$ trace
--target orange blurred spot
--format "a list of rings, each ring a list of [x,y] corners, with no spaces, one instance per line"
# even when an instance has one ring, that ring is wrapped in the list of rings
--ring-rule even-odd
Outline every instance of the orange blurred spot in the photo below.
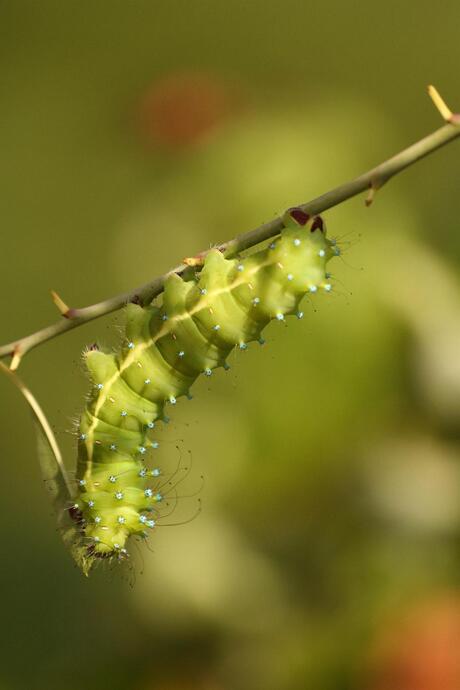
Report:
[[[170,75],[155,82],[145,95],[140,106],[141,131],[148,143],[178,150],[187,148],[199,144],[227,118],[234,108],[235,102],[234,95],[230,93],[230,88],[208,74],[190,72]]]
[[[458,595],[425,604],[414,611],[407,618],[388,628],[377,645],[374,660],[374,682],[370,684],[371,690],[460,690],[460,599]]]

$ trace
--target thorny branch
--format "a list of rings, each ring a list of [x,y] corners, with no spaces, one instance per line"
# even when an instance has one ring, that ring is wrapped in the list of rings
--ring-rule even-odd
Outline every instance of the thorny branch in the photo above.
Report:
[[[460,114],[452,113],[439,94],[433,86],[428,86],[428,92],[446,124],[435,131],[364,174],[308,202],[297,206],[310,215],[318,214],[367,190],[366,206],[371,203],[377,190],[397,174],[409,166],[460,136]],[[129,302],[137,302],[145,305],[162,292],[165,280],[172,272],[182,276],[192,266],[200,267],[207,252],[203,251],[193,259],[188,259],[168,272],[133,290],[110,298],[90,306],[75,309],[69,308],[57,294],[53,292],[52,297],[62,316],[60,320],[36,332],[0,347],[0,358],[11,357],[10,369],[15,371],[26,353],[36,346],[85,323],[120,309]],[[225,256],[232,256],[280,233],[284,225],[282,216],[275,219],[218,246]]]

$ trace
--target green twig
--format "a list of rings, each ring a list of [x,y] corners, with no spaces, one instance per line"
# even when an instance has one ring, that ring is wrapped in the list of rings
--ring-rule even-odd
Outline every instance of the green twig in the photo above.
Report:
[[[430,86],[427,90],[446,123],[445,125],[364,174],[308,202],[298,205],[302,210],[311,215],[318,214],[367,190],[366,205],[371,203],[376,191],[397,174],[409,166],[460,136],[460,115],[452,113],[434,87]],[[120,309],[128,303],[135,301],[145,305],[162,292],[165,280],[170,273],[184,274],[191,265],[201,266],[207,251],[200,253],[195,259],[187,260],[166,273],[135,289],[107,299],[93,305],[78,309],[71,309],[53,292],[53,298],[63,317],[58,321],[38,331],[0,347],[0,358],[11,357],[10,369],[16,369],[24,355],[33,348],[59,335],[100,317]],[[284,225],[282,216],[273,220],[218,246],[225,256],[232,256],[280,233]]]

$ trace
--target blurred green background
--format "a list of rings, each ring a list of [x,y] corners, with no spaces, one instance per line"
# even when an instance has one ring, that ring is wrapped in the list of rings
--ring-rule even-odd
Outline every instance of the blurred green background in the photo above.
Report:
[[[306,304],[304,321],[270,325],[266,346],[233,356],[233,369],[197,384],[193,402],[180,402],[163,436],[158,463],[175,464],[175,443],[195,460],[183,494],[193,493],[204,474],[203,513],[187,525],[158,530],[150,550],[135,556],[135,573],[99,570],[86,581],[74,567],[61,542],[36,458],[34,431],[25,404],[6,378],[0,379],[2,487],[0,690],[63,688],[153,690],[460,690],[460,320],[459,143],[454,143],[391,182],[368,210],[360,197],[326,213],[329,234],[339,238],[345,255],[334,267],[335,294]],[[291,0],[101,1],[3,0],[0,5],[1,342],[10,341],[56,319],[48,290],[54,287],[70,305],[82,306],[143,283],[200,250],[250,228],[357,175],[437,127],[441,120],[423,91],[434,82],[454,109],[459,109],[459,2],[304,2]],[[83,346],[96,340],[108,347],[117,341],[122,314],[79,328],[31,352],[20,371],[49,415],[71,470],[76,456],[70,429],[88,388],[79,359]],[[171,522],[194,514],[197,499],[183,499]]]

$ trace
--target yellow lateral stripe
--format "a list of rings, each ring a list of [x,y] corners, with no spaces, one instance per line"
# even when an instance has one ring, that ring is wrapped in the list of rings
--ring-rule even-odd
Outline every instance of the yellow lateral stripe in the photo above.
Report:
[[[237,277],[235,281],[226,287],[215,289],[207,294],[204,299],[199,301],[195,308],[168,319],[156,334],[143,343],[138,344],[130,351],[122,364],[100,391],[94,410],[93,417],[93,421],[87,432],[86,446],[87,448],[88,466],[87,468],[90,477],[91,473],[93,451],[94,446],[93,439],[93,433],[97,427],[99,421],[98,417],[98,413],[103,405],[106,401],[113,386],[121,375],[124,370],[128,368],[139,354],[151,347],[161,338],[169,333],[174,325],[181,321],[191,318],[194,314],[209,306],[209,303],[221,294],[230,293],[235,289],[241,285],[247,284],[249,276],[254,276],[259,271],[269,266],[276,264],[276,261],[268,261],[253,267],[249,270],[249,275]]]

